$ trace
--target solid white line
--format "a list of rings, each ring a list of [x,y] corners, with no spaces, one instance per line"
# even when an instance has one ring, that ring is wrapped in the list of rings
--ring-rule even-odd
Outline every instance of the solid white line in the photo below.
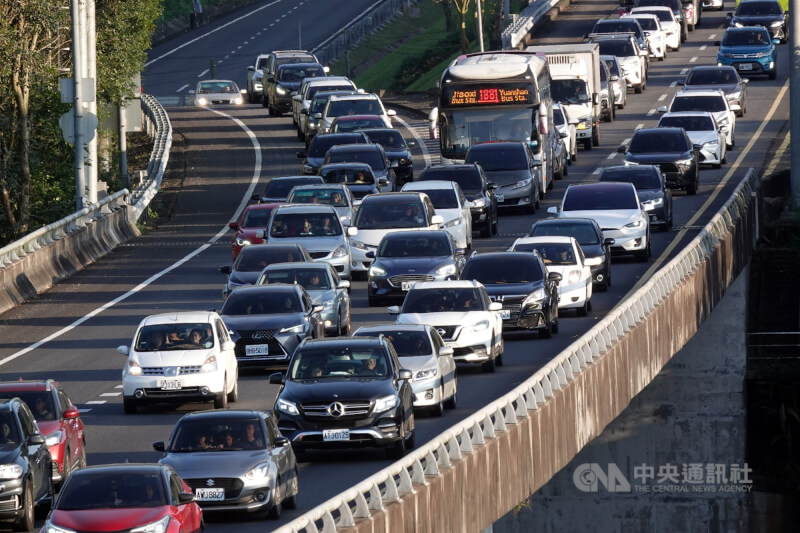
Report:
[[[624,145],[628,145],[630,143],[631,139],[632,138],[627,138],[623,140],[621,144]]]
[[[707,45],[703,45],[699,47],[699,51],[702,51],[706,49],[707,47]]]
[[[685,68],[681,70],[680,75],[686,75],[689,71],[689,69],[687,68]]]
[[[668,95],[667,94],[664,94],[660,95],[657,101],[661,102],[662,101],[666,99]]]
[[[160,278],[186,263],[207,249],[228,233],[229,229],[226,225],[206,243],[166,268],[155,274],[125,293],[95,309],[77,320],[42,339],[0,360],[0,366],[16,359],[69,332],[85,322],[125,300],[147,287]],[[262,168],[262,160],[261,147],[255,134],[240,120],[220,111],[213,109],[207,110],[222,117],[230,119],[245,131],[250,139],[254,149],[255,158],[253,174],[250,184],[234,214],[230,219],[237,220],[242,210],[248,205],[260,177]],[[88,403],[105,403],[89,401]]]
[[[603,171],[605,167],[597,167],[592,173],[592,175],[598,175]]]
[[[655,109],[650,109],[646,114],[646,116],[652,116],[658,111]]]
[[[103,393],[99,395],[102,397],[116,397],[122,395],[122,392],[111,392],[109,393]]]
[[[710,41],[715,39],[716,38],[716,34],[714,33],[709,35],[708,40],[710,40]]]
[[[120,384],[115,386],[116,389],[120,389],[124,388],[124,385],[122,384]]]
[[[282,1],[283,0],[276,0],[253,10],[231,21],[193,39],[165,53],[158,57],[151,60],[144,64],[144,68],[186,47],[191,45],[204,38],[212,34],[222,30],[240,21],[250,17],[255,13],[272,6]]]
[[[696,56],[692,57],[689,61],[691,62],[689,63],[694,63],[698,60],[698,56]]]
[[[673,88],[677,86],[677,81],[674,81],[670,83],[669,87]]]
[[[87,401],[86,404],[89,405],[100,405],[108,403],[104,400],[93,400],[91,401]]]
[[[209,71],[210,70],[206,69],[197,76],[199,78],[203,77],[203,76],[209,72]]]
[[[644,123],[639,123],[634,129],[634,131],[641,129],[644,127]]]
[[[190,86],[187,84],[186,84],[182,86],[175,92],[180,92]]]
[[[415,139],[420,147],[423,153],[423,157],[425,161],[425,166],[429,166],[431,163],[431,158],[426,145],[423,139],[410,127],[408,123],[398,116],[393,117],[408,130]]]
[[[615,158],[616,157],[618,153],[617,152],[613,152],[608,155],[607,160],[611,160]]]

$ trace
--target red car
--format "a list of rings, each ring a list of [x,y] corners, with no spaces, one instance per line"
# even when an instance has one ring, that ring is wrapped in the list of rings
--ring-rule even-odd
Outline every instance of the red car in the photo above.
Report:
[[[50,379],[39,381],[0,382],[0,399],[20,398],[27,404],[34,416],[40,431],[45,436],[52,460],[52,480],[56,487],[73,471],[86,466],[86,456],[84,426],[78,410],[72,403],[58,382]]]
[[[377,115],[342,115],[334,118],[331,124],[330,133],[348,133],[363,129],[378,128],[384,128],[388,127],[381,117]]]
[[[229,222],[229,227],[235,231],[232,241],[232,254],[234,261],[242,248],[251,244],[260,244],[264,242],[263,238],[255,236],[258,231],[265,231],[270,218],[271,212],[274,208],[281,204],[273,203],[248,205],[240,216],[238,221]]]
[[[132,531],[167,533],[186,533],[201,532],[204,526],[202,510],[196,502],[194,494],[171,466],[158,464],[135,464],[131,463],[96,466],[75,471],[64,484],[41,532],[82,531],[111,532]]]

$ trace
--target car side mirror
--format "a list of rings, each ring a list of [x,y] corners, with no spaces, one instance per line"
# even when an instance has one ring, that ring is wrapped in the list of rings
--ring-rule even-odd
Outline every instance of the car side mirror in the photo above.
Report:
[[[178,494],[178,501],[180,505],[190,504],[196,501],[196,497],[194,493],[183,492]]]
[[[780,39],[774,38],[773,40],[772,38],[772,43],[776,45],[780,44],[781,43]]]
[[[80,414],[78,410],[79,409],[72,408],[68,408],[70,409],[65,410],[63,414],[62,413],[62,418],[66,420],[73,420],[78,418]]]
[[[312,118],[319,120],[322,119],[322,113],[318,112],[318,113],[313,114]]]
[[[370,250],[371,251],[367,251],[365,255],[367,258],[374,259],[375,257],[375,252]]]
[[[733,17],[733,13],[731,12],[729,12],[726,14],[726,18],[731,18]]]
[[[357,227],[351,226],[350,225],[347,229],[347,232],[348,236],[355,236],[358,234],[358,230]]]
[[[559,134],[561,138],[565,138],[569,137],[569,133],[565,131]]]
[[[255,232],[255,237],[263,240],[266,236],[266,230],[260,229]]]
[[[296,157],[300,159],[303,159],[307,157],[307,152],[302,150],[296,152]]]
[[[548,280],[553,281],[559,283],[562,279],[562,274],[558,272],[549,272],[548,275]]]
[[[398,315],[400,312],[400,307],[398,306],[391,306],[387,308],[388,313],[392,315]]]
[[[676,85],[681,86],[685,86],[685,80],[678,80],[676,83]]]
[[[272,373],[269,378],[269,383],[272,384],[282,385],[284,382],[284,374],[280,372],[275,372],[277,373]]]
[[[490,190],[495,190],[499,187],[493,182],[488,182],[487,185],[487,189]]]
[[[129,347],[126,345],[121,345],[117,347],[117,351],[121,354],[127,357],[129,354]]]
[[[453,348],[449,346],[444,346],[439,349],[438,355],[441,356],[451,356],[455,353],[454,352]]]
[[[30,445],[45,445],[46,441],[45,437],[40,433],[33,433],[28,436],[27,443]]]
[[[302,115],[308,115],[308,110],[306,109],[301,109],[299,113]]]
[[[433,215],[431,218],[431,224],[434,224],[439,225],[444,223],[444,218],[440,215]]]
[[[731,111],[737,112],[741,110],[741,106],[738,104],[730,104],[730,106],[729,106]]]
[[[607,238],[603,239],[603,245],[606,246],[611,246],[615,244],[615,239],[613,238]]]
[[[626,151],[626,149],[625,145],[620,145],[619,147],[618,145],[617,152],[619,153],[623,153],[623,155]]]
[[[255,71],[255,67],[251,66],[249,66],[247,70],[250,72],[254,72]]]
[[[619,81],[619,76],[615,75],[611,75],[609,79],[611,80],[609,81]]]
[[[293,101],[302,102],[303,99],[301,95],[295,94],[296,95],[292,96]]]
[[[396,111],[391,109],[387,109],[389,110],[386,110],[386,115],[390,117],[396,116]]]
[[[348,289],[352,286],[349,280],[340,280],[337,286],[337,288],[342,289]]]
[[[405,369],[400,369],[398,373],[398,378],[401,380],[411,380],[413,377],[413,373],[411,370]]]
[[[155,441],[157,442],[153,442],[152,446],[155,451],[164,452],[166,448],[165,446],[165,442],[163,441]]]
[[[547,209],[547,213],[549,214],[558,215],[559,209],[557,206],[552,206]]]
[[[692,146],[692,150],[695,151],[699,151],[702,149],[702,145],[698,144],[693,144]]]
[[[663,114],[667,112],[668,110],[667,106],[659,106],[657,110],[657,111],[659,114]]]
[[[290,442],[288,438],[283,436],[277,436],[273,441],[273,446],[276,447],[283,447],[288,446]]]
[[[271,76],[267,78],[268,83],[275,83],[276,81],[274,77]]]
[[[570,118],[568,121],[569,124],[572,125],[577,125],[579,121],[578,120],[574,118]]]
[[[491,302],[488,307],[489,312],[490,311],[498,311],[502,310],[502,304],[499,302]]]
[[[230,275],[232,271],[231,266],[223,266],[218,269],[219,272],[225,274]]]
[[[748,84],[750,80],[748,79],[750,78],[741,78],[741,83],[744,84]]]

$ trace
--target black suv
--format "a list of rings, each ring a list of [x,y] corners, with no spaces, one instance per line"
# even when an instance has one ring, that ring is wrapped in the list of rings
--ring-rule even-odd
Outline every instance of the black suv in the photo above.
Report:
[[[266,99],[266,104],[269,116],[281,116],[285,112],[291,112],[292,96],[299,88],[301,82],[306,78],[326,77],[326,73],[320,63],[293,63],[279,66],[275,72],[266,77],[263,83],[263,92]]]
[[[305,63],[314,63],[318,62],[316,56],[305,50],[277,50],[268,53],[262,72],[264,81],[275,74],[279,66],[284,64]],[[262,84],[261,102],[263,107],[267,107],[266,92],[266,86]]]
[[[446,165],[427,166],[415,181],[443,180],[457,182],[467,198],[471,203],[472,227],[479,230],[482,237],[490,237],[497,233],[498,215],[498,210],[495,192],[497,185],[487,179],[479,164]]]
[[[357,144],[341,144],[331,147],[326,154],[322,165],[337,163],[354,162],[365,163],[369,165],[378,184],[382,191],[399,191],[399,187],[397,187],[394,167],[398,164],[390,162],[382,146],[376,143],[361,143]]]
[[[289,438],[296,453],[315,448],[385,447],[390,457],[400,458],[415,444],[415,422],[413,412],[412,372],[401,367],[398,357],[390,341],[382,336],[370,337],[308,340],[299,346],[292,356],[286,376],[280,373],[270,375],[270,383],[282,385],[274,409],[280,432]]]
[[[699,186],[699,155],[700,145],[694,145],[688,135],[683,128],[669,127],[641,128],[635,132],[629,145],[621,145],[617,151],[624,154],[624,165],[633,165],[652,164],[659,167],[666,180],[667,185],[673,189],[685,189],[688,195],[695,195]]]
[[[53,502],[53,488],[51,474],[51,455],[44,436],[40,432],[33,416],[27,405],[19,398],[0,400],[0,475],[3,480],[0,495],[0,520],[14,520],[14,531],[28,531],[34,528],[34,506],[39,507],[42,512],[48,511]]]
[[[317,174],[329,149],[336,145],[366,143],[370,142],[366,135],[361,132],[353,132],[351,133],[342,133],[320,134],[315,136],[309,145],[308,150],[300,151],[296,152],[297,158],[302,159],[301,168],[302,174]]]

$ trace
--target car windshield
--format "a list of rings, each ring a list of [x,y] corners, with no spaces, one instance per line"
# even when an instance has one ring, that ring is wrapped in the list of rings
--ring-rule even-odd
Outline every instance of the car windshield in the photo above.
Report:
[[[266,227],[271,213],[272,209],[258,208],[260,209],[248,209],[245,214],[242,224],[242,228]]]
[[[545,264],[559,266],[572,265],[576,265],[577,261],[571,244],[567,243],[521,243],[514,246],[514,251],[521,252],[526,252],[537,251]]]
[[[766,30],[754,29],[752,30],[748,30],[726,31],[723,37],[722,46],[764,46],[770,44],[769,36]]]
[[[658,18],[660,22],[672,22],[674,19],[674,15],[669,11],[655,10],[651,11],[647,10],[637,11],[637,13],[648,14],[653,14]]]
[[[319,178],[315,177],[311,177],[307,178],[279,179],[269,180],[263,194],[263,197],[268,198],[287,198],[292,188],[298,185],[304,185],[308,184],[319,183]]]
[[[10,411],[0,412],[0,445],[7,444],[17,444],[20,442],[19,437],[16,420],[15,421],[14,414]]]
[[[637,171],[621,170],[617,171],[613,170],[607,170],[602,173],[599,181],[627,182],[632,183],[637,190],[657,189],[661,189],[661,178],[652,171],[647,171],[635,170]],[[627,167],[630,168],[638,168],[636,167]]]
[[[179,422],[171,439],[169,451],[175,453],[190,453],[241,450],[262,450],[268,448],[260,420],[255,418],[226,417],[201,420],[187,420]]]
[[[302,306],[296,293],[288,290],[268,291],[233,291],[225,301],[220,314],[227,316],[260,315],[294,313],[302,313]]]
[[[274,284],[278,283],[291,284],[299,284],[309,291],[316,290],[331,290],[331,284],[327,275],[322,268],[282,268],[280,269],[271,269],[265,272],[259,280],[258,284]]]
[[[323,95],[321,96],[314,96],[309,109],[309,115],[313,115],[317,113],[322,113],[329,100],[331,95]]]
[[[305,78],[321,77],[326,75],[321,65],[305,66],[285,65],[278,68],[277,77],[277,81],[284,82],[300,82]]]
[[[330,118],[346,115],[382,115],[383,111],[379,102],[375,99],[370,99],[361,98],[357,99],[350,99],[330,101],[327,108],[326,116]]]
[[[615,39],[602,39],[597,41],[599,46],[599,50],[602,55],[613,55],[619,57],[627,57],[636,55],[632,44],[629,40]]]
[[[624,187],[605,188],[605,183],[603,187],[572,187],[568,189],[564,200],[563,211],[604,210],[634,210],[639,208],[639,206],[634,188]]]
[[[469,164],[478,162],[485,172],[519,170],[528,170],[528,161],[524,152],[524,148],[522,144],[516,144],[512,146],[489,145],[474,147],[469,150],[466,156],[465,163]]]
[[[253,272],[260,271],[270,264],[275,263],[285,262],[304,261],[305,259],[299,250],[285,249],[256,248],[246,247],[241,251],[233,265],[233,270],[240,272]]]
[[[378,330],[373,330],[359,333],[355,336],[367,336],[371,337],[383,334],[392,344],[396,352],[399,357],[415,357],[433,354],[432,344],[428,335],[425,331],[418,331],[400,330],[389,328]]]
[[[694,116],[663,116],[659,122],[659,127],[681,127],[687,131],[710,131],[715,130],[713,119],[707,115],[698,115]]]
[[[671,8],[673,12],[674,12],[680,9],[680,4],[678,0],[637,0],[635,4],[636,7],[658,7],[662,6]]]
[[[433,204],[435,209],[455,209],[459,207],[456,192],[451,188],[446,189],[428,189],[420,190],[428,195]]]
[[[373,170],[384,170],[386,167],[385,160],[377,150],[351,150],[343,149],[329,151],[327,155],[326,163],[360,162],[368,164]]]
[[[384,201],[368,202],[362,203],[357,213],[354,225],[359,228],[365,229],[417,228],[429,226],[425,214],[423,205],[421,201],[397,201],[392,202]]]
[[[371,142],[380,144],[388,151],[393,151],[406,150],[407,146],[402,135],[398,130],[392,129],[387,129],[383,130],[375,130],[365,132]]]
[[[278,212],[273,217],[270,230],[270,236],[277,238],[318,237],[325,237],[342,235],[342,228],[337,215],[334,213],[296,213]]]
[[[690,149],[684,135],[675,130],[669,131],[654,131],[644,132],[640,131],[636,132],[628,148],[628,152],[633,153],[665,153],[684,152]]]
[[[275,58],[274,63],[274,67],[277,68],[282,65],[290,64],[303,63],[314,62],[317,60],[311,55],[290,55],[286,56],[279,56]]]
[[[256,70],[261,70],[266,67],[267,64],[270,57],[266,56],[264,57],[260,57],[258,58],[256,66]]]
[[[535,224],[529,236],[565,236],[574,237],[579,244],[583,246],[590,245],[596,245],[600,242],[599,237],[591,221],[583,222],[562,221],[551,223],[543,223]]]
[[[336,207],[345,207],[349,206],[346,194],[343,193],[341,189],[335,188],[326,189],[322,188],[306,189],[301,189],[295,188],[290,194],[288,198],[288,203],[296,203],[332,205]]]
[[[339,345],[324,348],[320,347],[310,347],[297,350],[291,360],[287,375],[290,380],[348,379],[352,378],[369,379],[380,379],[388,377],[390,366],[383,348],[376,346],[359,346],[357,342],[347,346]]]
[[[354,166],[350,168],[337,168],[327,169],[323,168],[320,173],[321,176],[326,183],[337,184],[341,183],[355,185],[375,185],[374,176],[370,168]]]
[[[641,28],[645,30],[655,31],[660,29],[657,19],[648,17],[635,17]]]
[[[11,390],[7,391],[0,391],[0,399],[10,399],[16,397],[20,398],[27,405],[37,421],[49,421],[56,420],[55,404],[52,392],[48,391],[30,391]]]
[[[588,103],[590,100],[585,80],[569,80],[571,79],[557,80],[553,79],[550,84],[552,97],[555,102],[575,104]]]
[[[412,289],[406,295],[402,308],[402,313],[421,313],[454,312],[485,311],[485,307],[477,289],[469,287],[462,288]]]
[[[238,89],[233,82],[219,81],[215,82],[204,82],[200,83],[196,93],[200,94],[207,94],[230,93],[239,93]]]
[[[775,1],[758,2],[748,1],[739,3],[735,13],[736,16],[758,16],[779,15],[783,13],[779,2]]]
[[[529,257],[522,255],[514,258],[514,254],[506,254],[499,258],[486,259],[482,260],[478,258],[468,261],[461,275],[461,279],[473,279],[486,285],[505,284],[529,283],[543,280],[544,274],[539,263]]]
[[[483,191],[482,181],[479,172],[474,168],[454,170],[445,166],[436,168],[429,168],[423,171],[422,175],[419,177],[419,181],[439,180],[452,181],[458,183],[464,193],[478,193]]]
[[[432,235],[425,235],[430,232],[415,232],[421,234],[418,236],[403,236],[389,235],[384,238],[379,245],[377,256],[382,257],[391,258],[414,257],[430,257],[451,256],[451,251],[447,239],[447,235],[436,234]]]
[[[329,149],[333,146],[341,144],[362,143],[364,142],[362,134],[343,134],[341,135],[318,135],[314,137],[309,147],[308,153],[308,157],[321,158],[325,156]]]
[[[362,118],[349,120],[344,118],[340,119],[337,119],[333,125],[332,132],[349,132],[369,128],[383,127],[385,125],[380,117],[370,118]]]
[[[593,29],[593,33],[625,33],[632,32],[637,35],[641,35],[641,28],[635,20],[615,19],[605,19],[607,20],[598,21]]]
[[[684,85],[721,85],[738,83],[737,75],[734,70],[727,68],[722,68],[718,69],[700,69],[691,71],[687,77]]]
[[[140,329],[135,344],[135,350],[141,352],[182,350],[205,350],[214,347],[214,338],[211,323],[171,323],[145,326]]]
[[[170,505],[164,486],[161,474],[156,472],[141,473],[134,468],[125,468],[115,472],[104,471],[96,472],[82,471],[69,478],[57,501],[57,509],[67,511],[113,508],[149,508]]]

